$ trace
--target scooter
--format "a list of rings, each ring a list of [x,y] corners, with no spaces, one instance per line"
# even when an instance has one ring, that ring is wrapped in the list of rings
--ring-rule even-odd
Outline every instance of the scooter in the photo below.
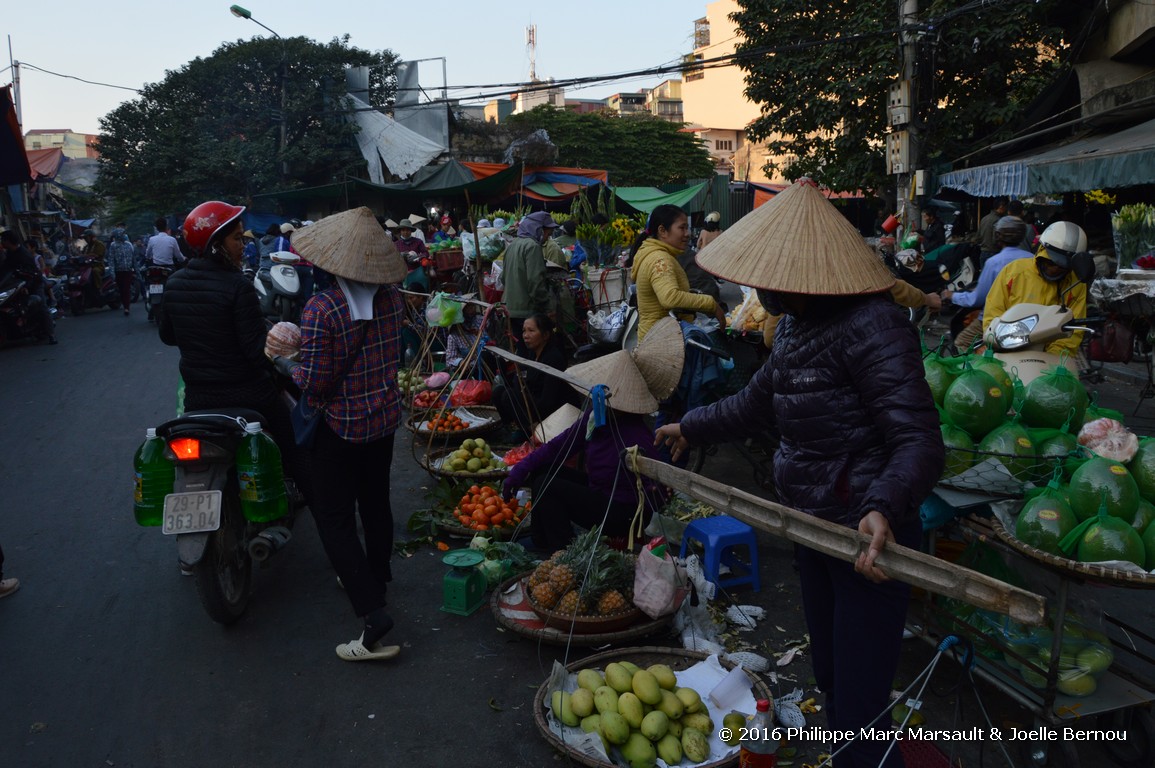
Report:
[[[0,345],[35,337],[36,333],[35,323],[29,315],[28,306],[29,294],[26,281],[17,276],[0,286]]]
[[[210,411],[191,411],[156,428],[157,436],[166,442],[165,457],[175,465],[173,492],[165,497],[161,533],[175,536],[182,568],[191,566],[202,605],[213,621],[226,625],[236,622],[245,611],[250,597],[253,563],[263,563],[289,543],[293,523],[304,503],[290,482],[286,480],[287,515],[267,523],[248,520],[242,512],[240,481],[236,467],[236,455],[243,438],[262,420],[260,414],[243,408],[223,408]]]
[[[984,335],[984,340],[995,352],[995,357],[1003,361],[1008,370],[1014,369],[1024,385],[1039,377],[1046,370],[1062,364],[1075,374],[1079,373],[1076,360],[1070,356],[1060,356],[1046,351],[1046,346],[1056,340],[1069,337],[1075,332],[1095,333],[1096,329],[1088,324],[1085,318],[1076,319],[1073,312],[1066,304],[1069,293],[1078,283],[1091,284],[1095,275],[1095,264],[1089,253],[1079,253],[1072,256],[1072,269],[1079,281],[1067,289],[1059,306],[1024,303],[1013,306],[991,321]]]
[[[295,322],[299,321],[301,310],[307,298],[303,296],[302,283],[296,269],[300,259],[297,255],[287,251],[277,251],[269,255],[273,263],[272,268],[262,268],[257,271],[254,283],[259,298],[262,311],[266,317],[275,317],[282,321]]]
[[[142,268],[146,289],[144,294],[148,320],[150,322],[156,322],[156,317],[162,304],[165,287],[168,277],[172,274],[173,268],[165,265],[149,264]]]
[[[119,292],[113,277],[106,271],[100,285],[96,285],[96,259],[81,256],[69,259],[67,263],[67,289],[70,311],[75,316],[83,315],[86,309],[106,306],[114,310],[120,307]]]

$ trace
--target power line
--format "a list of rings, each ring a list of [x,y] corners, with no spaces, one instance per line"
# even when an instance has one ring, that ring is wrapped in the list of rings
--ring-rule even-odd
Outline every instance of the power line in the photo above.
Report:
[[[89,80],[44,69],[36,66],[24,61],[18,63],[23,67],[59,77],[67,79],[73,79],[88,84],[131,91],[135,93],[143,93],[140,89],[99,82]]]

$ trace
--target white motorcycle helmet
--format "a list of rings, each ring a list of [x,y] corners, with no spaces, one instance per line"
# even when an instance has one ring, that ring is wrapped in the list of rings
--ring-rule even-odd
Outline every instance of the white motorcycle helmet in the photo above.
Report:
[[[1060,221],[1052,224],[1046,228],[1040,237],[1036,259],[1046,259],[1068,271],[1072,266],[1072,257],[1077,253],[1087,252],[1087,238],[1083,229],[1072,222]],[[1041,269],[1044,278],[1052,282],[1057,282],[1065,277],[1065,274],[1054,277],[1049,276],[1046,271]]]

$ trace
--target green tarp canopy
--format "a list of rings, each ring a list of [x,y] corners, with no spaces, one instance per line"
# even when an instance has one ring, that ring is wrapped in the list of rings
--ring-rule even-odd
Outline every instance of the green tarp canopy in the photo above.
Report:
[[[693,211],[701,207],[693,205],[706,188],[706,182],[702,182],[688,188],[672,192],[666,192],[654,187],[613,187],[613,191],[618,198],[639,211],[650,214],[659,205],[668,204]]]
[[[520,166],[513,166],[481,179],[474,179],[473,173],[460,163],[454,161],[445,165],[426,167],[417,172],[410,182],[380,185],[362,179],[352,178],[340,183],[273,192],[255,195],[253,199],[275,199],[283,202],[342,198],[347,196],[361,201],[375,200],[402,205],[419,202],[431,198],[464,198],[467,191],[472,202],[479,203],[507,197],[515,192],[521,182],[522,170]]]
[[[1033,193],[1057,193],[1128,187],[1155,183],[1155,119],[1118,132],[1083,139],[1028,158],[1028,190]]]

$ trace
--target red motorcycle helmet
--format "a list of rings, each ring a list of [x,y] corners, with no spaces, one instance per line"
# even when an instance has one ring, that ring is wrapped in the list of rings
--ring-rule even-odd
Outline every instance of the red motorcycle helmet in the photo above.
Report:
[[[186,241],[193,249],[199,253],[203,252],[211,238],[218,232],[238,218],[246,209],[242,206],[235,206],[219,201],[207,201],[194,208],[185,219],[182,229]]]

